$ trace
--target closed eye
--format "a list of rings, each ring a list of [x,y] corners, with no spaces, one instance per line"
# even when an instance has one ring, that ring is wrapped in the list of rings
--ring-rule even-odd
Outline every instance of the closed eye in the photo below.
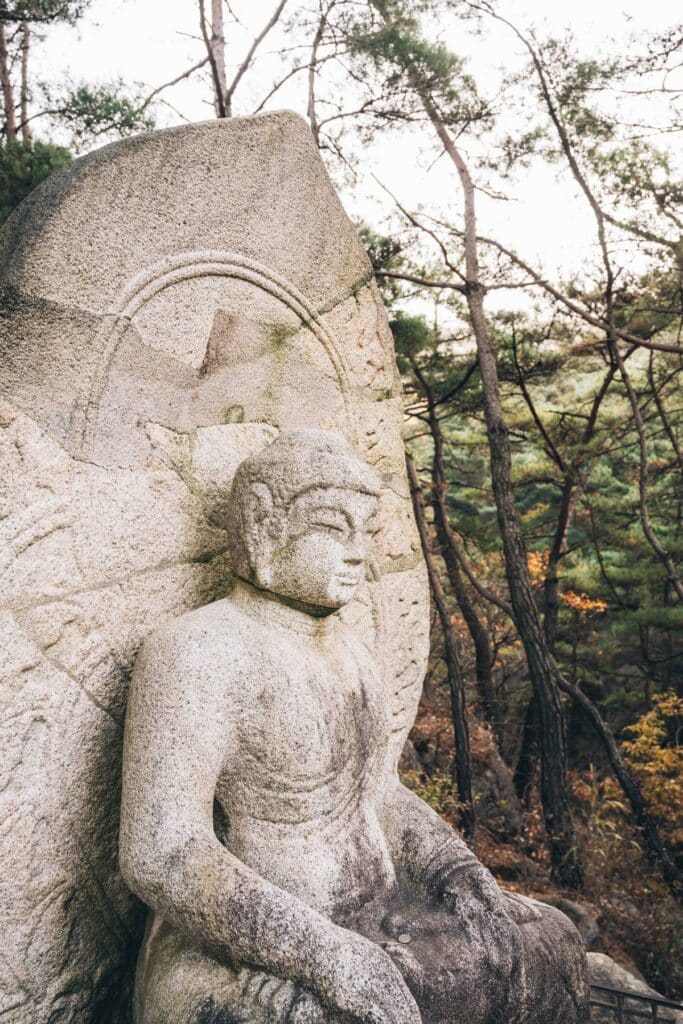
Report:
[[[314,521],[312,524],[313,527],[319,529],[324,529],[341,534],[346,533],[346,527],[342,524],[323,521]]]
[[[347,518],[343,513],[336,509],[330,508],[318,508],[312,516],[310,524],[313,529],[324,530],[336,535],[345,536],[349,533],[350,525]]]

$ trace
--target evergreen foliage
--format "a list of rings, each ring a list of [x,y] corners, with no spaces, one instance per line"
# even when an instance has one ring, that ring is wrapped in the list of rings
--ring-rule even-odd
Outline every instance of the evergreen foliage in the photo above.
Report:
[[[85,83],[69,87],[60,95],[54,96],[51,90],[46,90],[46,101],[50,110],[50,116],[55,123],[69,132],[76,150],[113,138],[120,138],[153,128],[154,120],[142,103],[141,98],[127,95],[124,83],[120,79],[111,83],[92,85]]]
[[[33,24],[46,24],[58,21],[73,23],[82,15],[92,0],[14,0],[1,0],[0,5],[0,22],[19,22],[26,21]]]
[[[34,139],[28,142],[17,142],[13,144],[0,143],[0,223],[4,222],[11,212],[32,190],[52,173],[68,165],[72,159],[71,153],[64,147]]]

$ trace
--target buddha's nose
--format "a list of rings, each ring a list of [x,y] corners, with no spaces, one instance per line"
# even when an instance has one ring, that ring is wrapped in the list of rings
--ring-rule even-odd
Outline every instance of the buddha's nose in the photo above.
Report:
[[[357,565],[363,562],[365,557],[365,551],[362,542],[357,540],[347,548],[344,555],[344,563],[351,565]]]
[[[345,564],[356,566],[362,563],[364,559],[361,553],[351,552],[347,552],[344,557]]]

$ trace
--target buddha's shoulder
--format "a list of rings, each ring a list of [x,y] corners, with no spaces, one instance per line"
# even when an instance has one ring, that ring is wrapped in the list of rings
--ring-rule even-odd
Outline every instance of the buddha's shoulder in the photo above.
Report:
[[[162,624],[149,634],[143,646],[146,656],[171,658],[178,662],[195,661],[199,655],[205,661],[217,656],[226,669],[229,663],[239,659],[240,653],[247,650],[254,643],[254,623],[227,597],[186,612]],[[225,659],[229,654],[230,659],[227,665]]]

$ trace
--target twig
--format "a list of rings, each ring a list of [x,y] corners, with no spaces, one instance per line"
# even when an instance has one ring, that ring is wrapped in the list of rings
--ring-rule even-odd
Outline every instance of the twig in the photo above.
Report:
[[[225,94],[225,101],[226,115],[229,116],[231,111],[232,101],[237,86],[251,64],[255,52],[260,44],[278,21],[288,0],[280,0],[280,1],[268,22],[259,34],[254,38],[253,42],[230,84],[227,88]]]
[[[210,58],[207,56],[197,63],[175,78],[159,86],[153,90],[138,108],[138,112],[143,112],[160,93],[168,88],[170,88],[189,77],[196,71],[202,68],[208,63]]]

